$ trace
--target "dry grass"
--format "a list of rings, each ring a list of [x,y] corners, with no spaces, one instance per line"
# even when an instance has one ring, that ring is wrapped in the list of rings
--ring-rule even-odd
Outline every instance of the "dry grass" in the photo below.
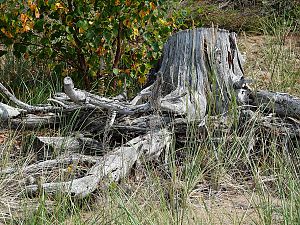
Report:
[[[285,92],[299,96],[300,96],[300,36],[291,34],[282,40],[275,36],[263,35],[258,36],[240,35],[239,41],[240,49],[246,53],[246,57],[245,72],[246,76],[252,78],[255,82],[254,86],[259,89],[266,89],[276,91]]]

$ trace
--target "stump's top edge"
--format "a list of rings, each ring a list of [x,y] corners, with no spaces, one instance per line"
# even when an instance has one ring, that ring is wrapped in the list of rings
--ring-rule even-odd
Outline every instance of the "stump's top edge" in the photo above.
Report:
[[[199,32],[206,30],[213,31],[221,32],[230,33],[234,33],[236,32],[232,32],[228,30],[219,28],[209,27],[202,27],[200,28],[188,29],[176,32],[174,35],[177,35],[183,33],[188,33],[196,31]]]

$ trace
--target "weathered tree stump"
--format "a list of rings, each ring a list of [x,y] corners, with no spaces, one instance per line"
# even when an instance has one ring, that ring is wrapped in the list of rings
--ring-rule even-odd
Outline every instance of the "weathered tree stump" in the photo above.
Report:
[[[168,40],[164,47],[163,58],[160,70],[157,74],[158,79],[154,85],[147,89],[148,92],[153,90],[154,94],[151,98],[159,98],[158,103],[161,107],[161,111],[168,111],[178,115],[185,115],[192,119],[199,119],[204,117],[207,112],[208,100],[214,105],[215,113],[219,113],[226,112],[231,101],[235,98],[242,102],[246,102],[249,100],[248,93],[248,89],[245,85],[244,73],[242,67],[243,59],[238,50],[236,39],[236,35],[225,30],[211,29],[201,29],[182,31],[177,33]]]
[[[55,118],[65,115],[71,114],[76,110],[82,110],[80,122],[85,132],[97,133],[98,140],[94,140],[84,137],[67,139],[75,149],[72,154],[86,154],[81,158],[76,156],[76,160],[90,161],[91,167],[84,176],[57,182],[47,182],[39,185],[34,183],[26,187],[27,192],[35,193],[41,189],[49,193],[62,192],[83,197],[93,192],[103,180],[117,181],[128,174],[134,164],[142,159],[147,160],[157,159],[162,151],[169,148],[173,135],[181,136],[175,140],[182,141],[189,123],[195,123],[198,130],[205,136],[207,116],[212,121],[209,125],[214,126],[217,134],[231,131],[226,114],[233,105],[238,112],[240,122],[239,129],[243,129],[244,124],[253,123],[257,126],[262,126],[266,129],[273,128],[282,135],[293,134],[293,140],[299,144],[300,134],[300,122],[298,121],[300,113],[300,99],[284,94],[265,91],[253,92],[247,85],[243,70],[243,59],[237,47],[236,34],[223,30],[211,28],[203,28],[178,32],[170,37],[164,47],[163,56],[161,66],[156,74],[156,79],[154,83],[141,91],[133,100],[129,102],[115,98],[107,98],[90,93],[83,90],[75,89],[71,78],[67,77],[63,80],[65,93],[57,93],[49,100],[53,105],[32,106],[18,100],[0,83],[0,91],[9,98],[18,108],[0,104],[0,116],[5,123],[28,123],[28,114],[36,113],[48,119],[31,122],[31,128],[47,124],[55,123]],[[68,167],[69,159],[57,158],[31,165],[21,171],[27,174],[32,174],[37,170],[61,163]],[[62,148],[63,144],[62,137],[39,138],[35,147],[37,151],[42,148]],[[100,148],[104,155],[88,156],[84,150],[89,147],[78,140],[86,140],[94,148]],[[262,108],[259,119],[254,119],[254,110]],[[7,175],[16,171],[13,167],[1,172]],[[266,116],[266,110],[276,114]],[[98,117],[96,121],[85,116]],[[251,142],[249,149],[253,148],[256,144]],[[62,143],[54,143],[53,140],[58,140]],[[52,119],[49,119],[49,113],[52,113]]]

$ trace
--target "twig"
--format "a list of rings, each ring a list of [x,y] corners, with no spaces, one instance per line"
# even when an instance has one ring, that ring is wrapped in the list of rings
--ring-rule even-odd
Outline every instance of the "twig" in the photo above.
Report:
[[[64,109],[62,107],[48,106],[33,106],[23,102],[18,99],[6,88],[0,83],[0,91],[6,95],[11,101],[19,107],[27,111],[28,112],[50,112],[62,110]]]

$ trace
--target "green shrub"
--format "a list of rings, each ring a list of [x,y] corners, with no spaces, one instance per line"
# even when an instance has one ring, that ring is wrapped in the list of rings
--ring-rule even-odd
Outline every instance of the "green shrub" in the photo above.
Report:
[[[86,88],[90,88],[93,82],[105,84],[110,84],[112,91],[118,89],[126,79],[129,85],[138,81],[141,85],[145,80],[145,75],[159,57],[159,53],[166,38],[172,30],[172,20],[168,21],[164,20],[165,11],[163,7],[164,0],[141,1],[137,0],[111,0],[105,1],[89,0],[85,1],[77,0],[65,0],[61,1],[53,0],[28,0],[23,4],[10,0],[2,0],[0,6],[1,10],[6,13],[0,15],[0,42],[13,49],[15,57],[34,60],[49,59],[49,67],[58,73],[71,76]],[[7,51],[0,51],[2,55]]]

